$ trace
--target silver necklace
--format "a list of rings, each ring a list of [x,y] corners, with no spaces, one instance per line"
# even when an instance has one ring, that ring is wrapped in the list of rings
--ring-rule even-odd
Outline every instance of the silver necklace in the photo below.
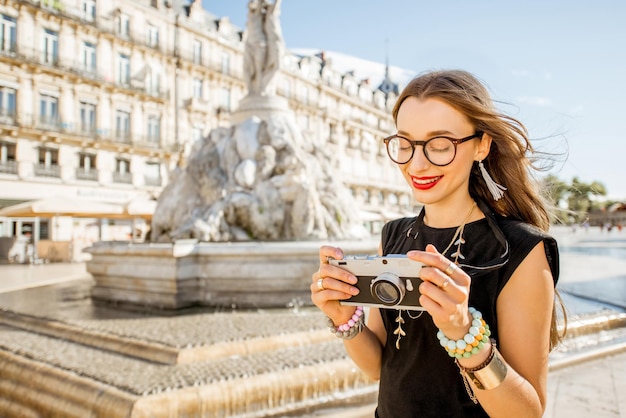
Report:
[[[465,258],[461,252],[461,246],[466,243],[463,235],[464,229],[467,222],[470,218],[476,205],[475,201],[466,216],[460,225],[456,230],[448,246],[441,252],[444,256],[453,245],[456,246],[456,251],[450,255],[456,265],[459,266],[459,259],[464,260]],[[406,323],[402,316],[403,309],[398,309],[398,315],[395,320],[398,325],[394,332],[397,337],[395,346],[399,351],[400,347],[400,341],[403,336],[406,336],[406,332],[402,329],[402,325]],[[413,320],[417,319],[422,315],[424,311],[422,311],[415,317],[411,315],[410,311],[406,310],[408,317]],[[415,232],[414,240],[418,237],[419,232]],[[408,238],[412,229],[411,227],[407,233]]]

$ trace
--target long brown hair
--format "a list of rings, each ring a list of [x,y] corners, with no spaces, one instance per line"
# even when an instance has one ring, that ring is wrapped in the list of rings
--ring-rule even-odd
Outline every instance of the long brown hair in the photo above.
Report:
[[[492,138],[490,152],[483,162],[484,166],[495,182],[505,186],[508,190],[500,200],[494,201],[481,175],[478,165],[474,164],[470,177],[469,188],[470,195],[487,203],[493,210],[501,215],[533,225],[547,232],[550,226],[547,204],[540,193],[540,183],[532,174],[541,169],[532,163],[537,154],[530,141],[527,129],[520,121],[497,110],[486,88],[474,75],[462,70],[442,70],[424,73],[410,81],[400,94],[393,109],[393,117],[396,122],[399,109],[404,100],[409,97],[415,97],[419,99],[436,98],[444,101],[465,115],[476,130],[488,135]],[[555,303],[552,316],[551,331],[551,347],[556,346],[563,336],[565,331],[566,316],[564,307],[559,294],[555,291]],[[563,331],[558,331],[556,310],[557,302],[563,315]]]

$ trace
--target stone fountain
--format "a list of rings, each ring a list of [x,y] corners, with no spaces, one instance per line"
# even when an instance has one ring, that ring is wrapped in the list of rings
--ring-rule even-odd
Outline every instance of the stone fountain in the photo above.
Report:
[[[360,225],[352,196],[335,175],[323,145],[301,133],[285,100],[275,95],[275,80],[285,48],[279,25],[280,1],[250,0],[246,32],[245,73],[249,92],[233,115],[232,127],[214,129],[205,139],[194,144],[186,161],[181,163],[161,195],[152,222],[151,243],[99,243],[88,250],[93,258],[86,264],[90,276],[61,288],[33,290],[48,293],[30,299],[56,302],[53,308],[25,309],[18,303],[0,312],[0,415],[11,417],[264,417],[305,416],[321,409],[374,402],[378,386],[364,376],[345,354],[342,342],[329,333],[322,313],[310,305],[311,274],[318,268],[318,246],[330,242],[340,245],[348,253],[375,254],[377,246]]]
[[[354,210],[357,206],[347,188],[337,179],[326,148],[315,139],[304,137],[286,100],[275,94],[276,75],[280,68],[285,48],[279,24],[280,0],[273,3],[250,1],[245,43],[244,72],[249,92],[233,115],[233,126],[215,129],[204,139],[194,144],[186,161],[179,165],[159,199],[152,223],[152,244],[133,245],[102,243],[88,250],[93,256],[87,267],[96,281],[93,298],[139,305],[173,309],[196,305],[254,307],[284,307],[293,303],[309,303],[310,278],[319,263],[317,252],[322,241],[351,241],[343,245],[350,252],[369,253],[376,252],[376,244],[368,240],[357,244],[354,240],[367,238],[368,234]]]

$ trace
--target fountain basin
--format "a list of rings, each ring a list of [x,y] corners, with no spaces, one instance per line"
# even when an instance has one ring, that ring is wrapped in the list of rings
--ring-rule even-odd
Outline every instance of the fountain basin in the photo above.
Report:
[[[92,292],[92,299],[164,309],[176,309],[194,306],[257,308],[282,307],[311,304],[310,297],[311,276],[319,267],[319,246],[329,244],[316,241],[288,242],[231,242],[227,243],[201,242],[194,240],[180,240],[173,243],[152,243],[100,242],[86,250],[92,256],[86,265],[95,282]],[[377,242],[373,240],[334,242],[347,254],[376,254]]]

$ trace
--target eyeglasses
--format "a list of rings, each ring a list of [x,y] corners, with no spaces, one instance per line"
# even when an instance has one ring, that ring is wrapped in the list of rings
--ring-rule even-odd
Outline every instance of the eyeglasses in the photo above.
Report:
[[[482,136],[484,132],[477,132],[472,135],[459,139],[442,136],[433,137],[425,141],[413,141],[399,135],[394,135],[384,138],[384,142],[386,145],[387,152],[392,161],[398,164],[407,164],[413,157],[416,145],[422,146],[424,154],[428,161],[434,165],[439,166],[445,166],[451,163],[455,159],[457,146],[462,143]]]

